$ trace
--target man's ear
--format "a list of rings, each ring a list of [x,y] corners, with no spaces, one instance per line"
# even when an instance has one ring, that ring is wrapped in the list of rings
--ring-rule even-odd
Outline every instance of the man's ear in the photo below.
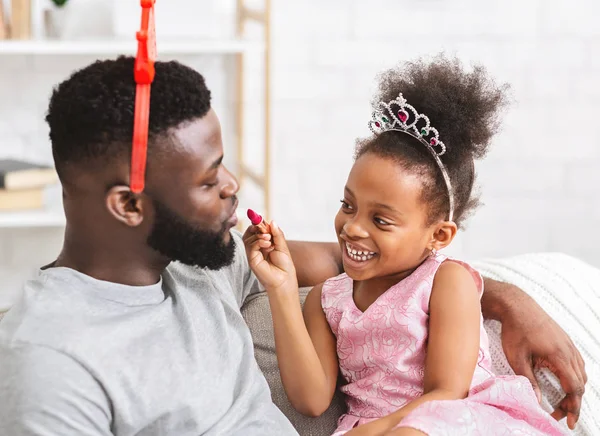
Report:
[[[430,241],[431,249],[438,251],[448,246],[452,241],[456,235],[457,231],[457,227],[455,223],[451,221],[442,221],[435,226],[433,230],[432,240]]]
[[[119,221],[126,225],[133,227],[139,226],[143,222],[145,209],[144,206],[144,202],[141,195],[135,194],[131,191],[129,187],[124,185],[119,185],[111,188],[106,195],[106,205],[109,212]]]

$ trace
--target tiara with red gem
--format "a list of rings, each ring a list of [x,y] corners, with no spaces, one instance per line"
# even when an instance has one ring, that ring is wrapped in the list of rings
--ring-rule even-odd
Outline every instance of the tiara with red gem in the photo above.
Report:
[[[438,156],[442,156],[446,150],[444,143],[439,140],[439,135],[438,130],[431,126],[429,118],[425,114],[420,114],[412,105],[408,104],[406,100],[401,93],[396,99],[387,103],[383,102],[379,102],[372,115],[372,119],[369,123],[369,127],[373,133],[378,134],[388,130],[403,131],[432,147]]]
[[[449,199],[449,216],[448,220],[452,222],[454,210],[454,197],[449,175],[445,167],[440,158],[446,151],[446,147],[443,142],[439,140],[439,133],[436,128],[431,126],[429,118],[425,115],[418,112],[412,105],[408,104],[401,92],[397,98],[389,102],[379,102],[372,113],[372,118],[368,124],[371,131],[377,135],[387,131],[396,131],[405,133],[417,139],[429,150],[441,171],[447,188]]]

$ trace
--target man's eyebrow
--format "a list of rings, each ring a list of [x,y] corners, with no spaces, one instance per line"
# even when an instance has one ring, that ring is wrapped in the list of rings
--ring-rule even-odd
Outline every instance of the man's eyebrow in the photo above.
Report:
[[[213,170],[218,168],[222,163],[224,156],[222,155],[210,166],[209,170]]]

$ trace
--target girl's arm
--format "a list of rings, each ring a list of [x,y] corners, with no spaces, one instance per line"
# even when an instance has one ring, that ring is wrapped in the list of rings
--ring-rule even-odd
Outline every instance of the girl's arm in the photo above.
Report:
[[[320,300],[322,285],[317,285],[308,295],[304,308],[304,320],[301,312],[297,293],[293,296],[289,297],[281,293],[270,293],[269,299],[274,322],[276,351],[283,385],[287,396],[294,408],[305,415],[315,417],[325,412],[331,403],[336,387],[338,367],[335,338],[331,331],[322,309]]]
[[[347,433],[348,436],[369,435],[381,435],[392,429],[402,421],[409,413],[422,404],[434,400],[448,400],[461,399],[467,396],[473,376],[479,353],[480,325],[481,310],[478,292],[471,274],[462,266],[454,262],[448,261],[441,265],[435,277],[430,302],[429,334],[425,367],[424,394],[397,411],[381,419],[359,427]]]
[[[296,410],[308,416],[319,416],[329,407],[335,391],[338,371],[335,339],[325,318],[320,302],[322,285],[316,286],[310,293],[305,303],[304,316],[300,305],[296,272],[283,234],[276,224],[271,224],[271,235],[262,235],[247,231],[244,238],[250,265],[252,269],[265,288],[268,295],[273,320],[275,339],[275,346],[282,382],[289,400]]]

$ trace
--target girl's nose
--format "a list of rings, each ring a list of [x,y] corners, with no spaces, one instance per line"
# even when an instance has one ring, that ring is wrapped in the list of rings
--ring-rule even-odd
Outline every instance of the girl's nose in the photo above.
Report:
[[[359,239],[368,237],[368,233],[362,225],[357,215],[347,221],[344,225],[343,228],[344,231],[349,238],[355,239]]]

